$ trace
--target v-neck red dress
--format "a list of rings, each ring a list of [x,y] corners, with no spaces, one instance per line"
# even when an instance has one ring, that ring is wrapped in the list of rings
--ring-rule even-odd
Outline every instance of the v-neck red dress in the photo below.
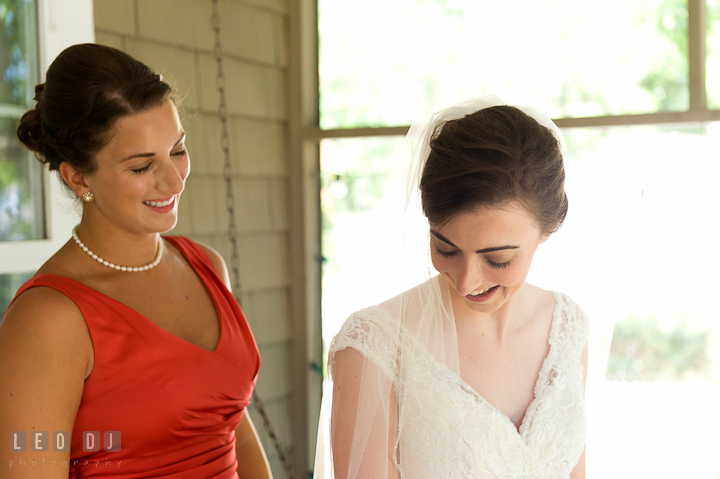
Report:
[[[260,366],[258,349],[245,317],[203,250],[188,238],[165,236],[166,240],[177,247],[200,278],[215,305],[220,323],[220,339],[214,351],[209,351],[171,334],[129,307],[73,279],[47,274],[34,277],[22,286],[15,297],[33,286],[48,286],[60,291],[74,301],[84,316],[94,346],[94,367],[85,382],[81,401],[72,432],[70,478],[144,478],[155,477],[179,479],[217,478],[236,479],[235,431],[250,400]],[[83,446],[83,431],[99,432],[99,451],[85,453]],[[120,451],[104,451],[103,439],[106,431],[120,431]]]

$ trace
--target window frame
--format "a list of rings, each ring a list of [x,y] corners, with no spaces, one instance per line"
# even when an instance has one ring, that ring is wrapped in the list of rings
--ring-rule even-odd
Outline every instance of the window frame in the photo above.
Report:
[[[67,241],[71,234],[72,227],[79,222],[79,216],[75,209],[73,202],[65,192],[58,178],[44,169],[43,174],[45,224],[46,239],[0,242],[0,274],[9,274],[35,271],[56,251]],[[44,83],[45,73],[49,65],[60,52],[72,44],[95,42],[92,0],[36,0],[37,14],[38,57],[40,77],[40,81]]]
[[[685,111],[622,115],[610,115],[586,117],[566,117],[552,119],[561,128],[622,126],[660,124],[675,124],[720,121],[720,109],[711,109],[707,108],[706,74],[706,0],[688,0],[688,41],[689,109]],[[335,129],[322,129],[316,124],[303,127],[303,139],[318,142],[324,139],[404,135],[410,126],[345,128]],[[319,111],[319,100],[315,108]],[[316,5],[318,0],[312,0]]]

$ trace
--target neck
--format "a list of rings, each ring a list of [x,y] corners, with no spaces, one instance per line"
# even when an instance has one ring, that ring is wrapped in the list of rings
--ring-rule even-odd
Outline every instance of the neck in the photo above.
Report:
[[[133,232],[120,228],[115,225],[99,224],[89,221],[84,216],[77,228],[77,234],[80,239],[93,253],[107,261],[122,266],[142,266],[153,262],[157,256],[159,245],[159,233],[144,234]]]
[[[521,299],[523,287],[496,310],[484,312],[472,308],[465,299],[458,295],[454,288],[450,287],[450,291],[455,319],[458,330],[472,330],[481,333],[484,337],[493,338],[502,345],[506,342],[519,325],[517,323],[518,313],[523,307]]]

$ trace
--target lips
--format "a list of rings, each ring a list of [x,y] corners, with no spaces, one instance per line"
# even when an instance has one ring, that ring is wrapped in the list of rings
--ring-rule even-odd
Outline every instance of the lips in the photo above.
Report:
[[[176,211],[177,204],[177,195],[175,195],[169,199],[161,200],[149,200],[141,202],[154,213],[159,214],[167,214],[172,213]]]
[[[489,300],[499,288],[500,284],[493,287],[485,290],[480,290],[484,292],[476,295],[470,294],[466,295],[465,298],[472,302],[484,302]]]
[[[472,296],[475,297],[479,297],[487,295],[499,287],[499,285],[496,285],[496,286],[482,290],[475,291],[469,294]]]
[[[473,291],[472,293],[469,293],[473,296],[480,296],[483,294],[487,293],[491,288],[485,288],[487,289]]]
[[[160,201],[143,201],[143,204],[154,207],[164,207],[170,205],[174,202],[175,198],[175,196],[173,196],[169,199]]]

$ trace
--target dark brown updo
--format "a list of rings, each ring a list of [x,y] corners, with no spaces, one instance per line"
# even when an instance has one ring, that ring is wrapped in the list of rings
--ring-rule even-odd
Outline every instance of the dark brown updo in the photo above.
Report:
[[[431,224],[441,226],[459,213],[469,212],[484,206],[498,207],[513,201],[519,201],[532,216],[543,233],[549,234],[558,230],[564,221],[568,208],[568,202],[564,187],[565,174],[560,146],[552,131],[518,109],[510,106],[493,106],[437,126],[430,143],[430,153],[422,173],[420,186],[423,211]]]
[[[67,162],[78,171],[90,173],[96,168],[95,156],[110,139],[110,130],[119,118],[140,112],[162,104],[166,99],[178,103],[174,90],[147,66],[121,51],[110,47],[94,44],[78,44],[70,47],[61,52],[48,69],[45,83],[35,86],[36,107],[23,115],[17,129],[18,139],[52,170],[57,170],[62,162]]]

